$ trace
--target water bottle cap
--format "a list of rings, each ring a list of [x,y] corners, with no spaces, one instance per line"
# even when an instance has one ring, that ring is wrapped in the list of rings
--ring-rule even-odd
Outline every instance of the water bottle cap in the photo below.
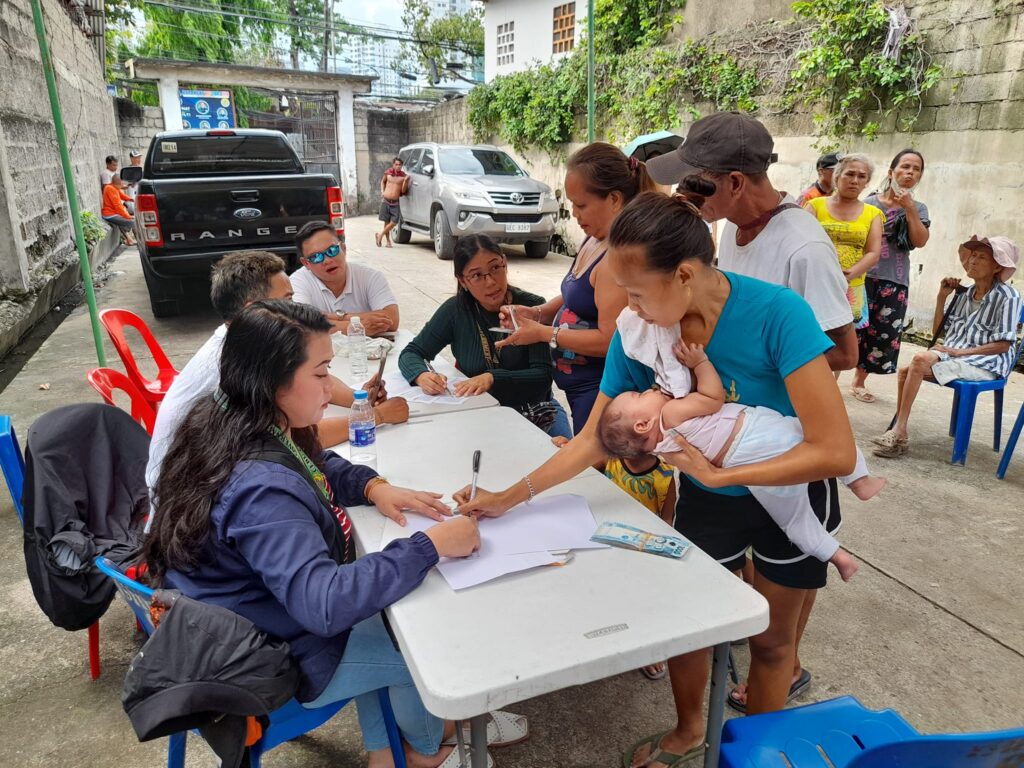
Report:
[[[358,390],[354,392],[354,400],[357,402],[364,401],[368,399],[368,393],[362,390]]]

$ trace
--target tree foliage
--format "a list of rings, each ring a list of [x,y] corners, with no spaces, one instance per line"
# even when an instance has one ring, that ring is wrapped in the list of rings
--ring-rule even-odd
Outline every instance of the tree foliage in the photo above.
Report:
[[[403,44],[403,60],[416,72],[436,72],[440,80],[459,80],[459,75],[444,66],[450,62],[469,63],[484,56],[484,34],[482,9],[473,6],[467,13],[433,16],[428,0],[405,0],[402,21],[405,28],[415,42]]]

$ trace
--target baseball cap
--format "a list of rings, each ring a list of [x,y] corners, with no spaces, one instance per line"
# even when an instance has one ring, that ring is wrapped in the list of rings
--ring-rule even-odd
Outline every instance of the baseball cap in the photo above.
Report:
[[[765,172],[779,157],[773,152],[774,142],[767,130],[759,121],[739,112],[719,112],[703,118],[692,124],[683,143],[676,150],[647,161],[646,166],[649,174],[658,184],[675,184],[687,176],[702,171],[725,173],[736,171],[751,175]]]
[[[972,235],[971,239],[962,243],[961,247],[971,250],[983,249],[987,246],[997,264],[1003,267],[998,278],[1004,283],[1012,277],[1018,266],[1020,256],[1018,246],[1010,239],[1002,236],[984,237]]]
[[[836,152],[821,154],[816,163],[816,169],[820,170],[825,169],[834,169],[842,158],[842,154]]]
[[[129,153],[129,158],[134,158],[141,157],[143,153],[137,150],[134,150]]]

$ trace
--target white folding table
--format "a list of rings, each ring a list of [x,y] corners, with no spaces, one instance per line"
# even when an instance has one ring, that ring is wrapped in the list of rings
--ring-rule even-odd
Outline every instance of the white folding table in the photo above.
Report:
[[[463,403],[457,405],[441,404],[410,403],[410,418],[414,419],[423,416],[494,407],[499,403],[491,394],[485,394],[467,398]],[[378,369],[379,360],[368,360],[368,372],[364,375],[352,376],[348,355],[336,354],[329,368],[330,372],[349,386],[355,388],[361,387]],[[389,351],[384,370],[385,376],[399,370],[398,359],[401,352],[415,335],[405,329],[398,329],[393,348]],[[454,366],[443,357],[439,356],[432,362],[436,370],[450,378],[458,373]],[[338,405],[329,405],[325,412],[325,416],[343,416],[348,414],[348,409]]]
[[[705,766],[717,766],[725,699],[729,642],[757,634],[768,627],[768,606],[764,598],[695,547],[681,561],[620,549],[578,551],[566,566],[537,568],[455,593],[434,569],[418,589],[388,609],[389,618],[426,708],[440,718],[471,719],[473,768],[486,766],[486,712],[536,696],[609,677],[697,649],[714,647]],[[449,494],[470,483],[472,451],[482,450],[480,486],[491,489],[506,488],[555,452],[548,436],[510,408],[494,408],[450,414],[425,426],[401,425],[378,434],[378,471],[394,484]],[[547,492],[580,494],[586,498],[597,522],[622,521],[653,532],[675,533],[670,527],[593,469]],[[372,506],[350,509],[359,553],[379,551],[384,519]],[[347,457],[346,444],[334,449]]]

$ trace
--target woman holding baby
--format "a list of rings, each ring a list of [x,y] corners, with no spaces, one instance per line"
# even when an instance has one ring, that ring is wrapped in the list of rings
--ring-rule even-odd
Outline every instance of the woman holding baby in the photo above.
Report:
[[[751,658],[747,711],[753,713],[782,709],[790,688],[799,616],[806,592],[824,586],[827,564],[800,552],[745,487],[810,484],[810,504],[827,531],[834,532],[840,524],[835,485],[815,481],[850,473],[855,463],[855,445],[846,412],[824,353],[832,347],[804,299],[788,289],[714,268],[712,239],[695,205],[682,198],[647,192],[633,199],[617,217],[609,233],[607,261],[617,284],[626,291],[629,302],[611,342],[597,399],[584,429],[549,461],[500,493],[480,492],[469,502],[465,491],[455,495],[464,513],[494,516],[575,475],[607,455],[596,428],[609,401],[625,392],[646,392],[674,363],[667,353],[678,341],[701,345],[721,378],[725,401],[764,407],[799,420],[804,440],[782,455],[761,462],[722,468],[688,444],[665,458],[682,470],[676,519],[678,531],[730,570],[739,570],[749,546],[754,549],[755,587],[770,604],[770,628],[750,640]],[[668,768],[703,752],[705,737],[701,706],[710,666],[706,649],[670,659],[669,668],[679,721],[674,729],[642,739],[626,751],[627,765]]]

